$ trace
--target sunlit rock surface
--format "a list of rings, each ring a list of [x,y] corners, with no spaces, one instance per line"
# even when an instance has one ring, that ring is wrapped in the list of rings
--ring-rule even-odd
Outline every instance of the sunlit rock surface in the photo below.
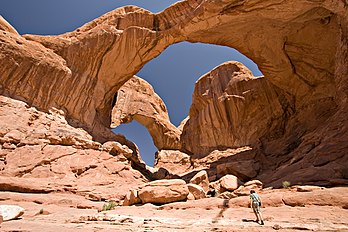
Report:
[[[141,78],[134,76],[122,86],[115,97],[115,105],[112,112],[112,127],[116,127],[123,123],[130,123],[133,119],[137,121],[145,127],[146,127],[153,139],[155,146],[159,149],[180,149],[180,135],[181,133],[170,121],[166,107],[162,100],[154,91],[151,85]]]
[[[65,119],[63,113],[53,109],[46,113],[38,110],[21,101],[16,100],[0,95],[0,190],[24,193],[34,193],[71,192],[91,200],[114,199],[120,199],[126,195],[129,187],[138,185],[148,181],[140,172],[133,169],[130,161],[126,158],[133,155],[133,151],[125,145],[111,141],[103,144],[93,141],[92,136],[82,129],[70,126]],[[125,144],[132,144],[123,138]]]
[[[56,36],[18,35],[4,20],[0,20],[0,94],[21,100],[45,113],[54,108],[63,113],[69,124],[76,128],[84,128],[93,138],[93,142],[103,143],[110,140],[110,128],[114,96],[121,86],[142,68],[144,64],[158,55],[171,44],[183,41],[208,43],[234,47],[257,63],[265,78],[247,83],[266,82],[266,89],[259,89],[258,96],[268,98],[269,93],[272,97],[249,108],[241,103],[241,98],[237,97],[222,102],[235,101],[234,105],[244,109],[225,112],[216,117],[206,117],[200,119],[214,129],[224,130],[219,119],[226,120],[226,115],[234,116],[228,119],[226,136],[216,135],[211,131],[206,135],[198,135],[196,145],[186,138],[185,130],[194,120],[190,118],[184,126],[181,142],[184,152],[191,152],[194,157],[202,159],[214,150],[236,149],[240,146],[250,146],[253,152],[251,162],[257,159],[257,166],[254,170],[256,176],[266,184],[277,186],[285,179],[298,183],[333,185],[347,179],[347,125],[348,99],[347,64],[348,58],[347,3],[343,1],[305,1],[301,0],[287,1],[268,0],[264,1],[230,0],[205,1],[201,0],[187,0],[176,4],[157,14],[132,6],[114,10],[71,32]],[[191,114],[197,115],[199,107],[207,103],[202,101],[192,107]],[[224,107],[219,103],[208,111],[218,113]],[[247,92],[234,94],[231,88],[226,92],[248,99]],[[267,112],[261,120],[259,113],[263,111]],[[238,128],[236,122],[243,123],[243,128]],[[122,138],[114,139],[122,144]],[[167,142],[164,138],[159,144]]]

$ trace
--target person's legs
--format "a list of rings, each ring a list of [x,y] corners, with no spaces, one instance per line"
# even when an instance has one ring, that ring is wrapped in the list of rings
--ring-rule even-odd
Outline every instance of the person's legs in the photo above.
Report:
[[[256,221],[257,223],[260,219],[259,216],[259,205],[254,203],[252,205],[253,211],[256,217]]]
[[[255,210],[254,208],[253,211],[256,217],[256,220],[254,221],[258,222],[259,220],[258,214]]]
[[[260,209],[259,211],[258,214],[259,221],[260,219],[260,224],[263,225],[264,225],[262,214]]]

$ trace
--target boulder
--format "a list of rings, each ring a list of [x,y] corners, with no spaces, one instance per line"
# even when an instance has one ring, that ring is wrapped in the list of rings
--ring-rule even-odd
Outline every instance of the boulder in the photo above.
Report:
[[[221,187],[230,191],[233,191],[238,188],[238,185],[239,181],[237,177],[233,175],[226,175],[220,179],[220,183]]]
[[[231,173],[235,175],[240,179],[244,181],[252,178],[256,176],[259,170],[259,164],[253,160],[241,160],[237,161],[225,162],[216,166],[216,172],[218,176],[222,176],[227,174],[231,174]]]
[[[159,180],[150,182],[146,184],[138,190],[138,195],[142,203],[148,203],[163,204],[172,202],[181,201],[186,199],[189,193],[189,191],[185,181],[178,179],[173,179],[169,180]]]
[[[262,189],[263,187],[263,183],[259,180],[253,180],[249,181],[243,184],[244,187],[249,187],[250,189],[254,188],[255,189]]]
[[[206,197],[206,194],[204,190],[201,186],[195,184],[189,183],[191,184],[187,184],[187,186],[189,190],[189,192],[193,195],[195,200],[201,199]]]
[[[207,172],[204,170],[203,170],[199,172],[188,182],[190,183],[198,185],[202,187],[205,192],[207,192],[209,189],[209,181]]]
[[[187,200],[195,200],[195,197],[190,191],[187,197]]]

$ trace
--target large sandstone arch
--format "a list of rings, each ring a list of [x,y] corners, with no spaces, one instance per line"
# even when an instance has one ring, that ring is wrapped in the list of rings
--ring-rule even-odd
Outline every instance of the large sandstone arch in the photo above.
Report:
[[[181,131],[173,125],[170,121],[167,109],[161,98],[156,94],[151,85],[144,80],[136,76],[134,76],[121,87],[117,94],[115,105],[112,112],[112,122],[111,127],[114,128],[120,125],[120,124],[129,123],[133,120],[137,121],[149,131],[155,146],[159,149],[181,149],[180,138]]]
[[[234,47],[257,63],[260,69],[273,85],[277,87],[284,97],[283,104],[286,108],[291,108],[292,113],[287,120],[286,140],[294,140],[288,148],[276,154],[278,138],[265,138],[261,143],[262,152],[270,156],[286,155],[284,159],[278,160],[274,167],[285,166],[274,174],[274,181],[292,171],[303,169],[303,163],[297,163],[300,159],[317,165],[308,166],[311,173],[317,173],[318,169],[328,164],[339,167],[339,159],[343,159],[347,146],[341,138],[346,138],[347,132],[345,115],[347,111],[347,33],[347,1],[321,0],[317,1],[307,0],[286,1],[222,0],[215,1],[189,0],[175,4],[157,15],[136,7],[126,7],[115,10],[72,32],[57,36],[44,36],[26,35],[22,37],[6,27],[0,33],[1,48],[0,73],[0,91],[46,110],[52,107],[64,110],[67,116],[93,133],[98,140],[103,140],[103,129],[109,127],[113,96],[119,88],[137,72],[148,61],[155,57],[169,45],[182,41],[210,43]],[[345,169],[341,167],[336,170],[325,174],[324,180],[330,177],[346,177]],[[334,154],[326,155],[332,143],[336,145]],[[289,165],[283,162],[289,161],[290,157],[294,158]],[[316,140],[319,144],[310,142]],[[273,167],[268,169],[274,172]]]

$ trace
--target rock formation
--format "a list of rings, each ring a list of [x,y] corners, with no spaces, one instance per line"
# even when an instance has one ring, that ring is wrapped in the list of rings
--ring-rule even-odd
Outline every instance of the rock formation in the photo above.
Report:
[[[348,177],[347,169],[348,131],[347,126],[348,98],[347,69],[348,55],[348,14],[347,2],[327,0],[315,1],[295,0],[278,1],[218,0],[214,1],[196,0],[188,0],[177,3],[157,15],[133,6],[117,9],[71,32],[56,36],[20,35],[1,18],[0,23],[0,94],[14,98],[47,113],[55,109],[63,115],[70,126],[85,129],[93,138],[92,144],[113,141],[125,144],[124,138],[113,136],[109,130],[114,97],[117,91],[142,68],[145,63],[158,55],[171,44],[183,41],[208,43],[234,47],[257,63],[265,78],[239,82],[238,88],[226,89],[226,99],[214,106],[208,104],[207,99],[216,99],[208,92],[214,89],[205,85],[203,79],[209,83],[209,75],[201,79],[201,86],[197,87],[195,98],[199,102],[193,105],[181,139],[182,148],[198,159],[205,159],[212,151],[249,146],[251,150],[247,158],[242,155],[237,155],[250,167],[255,158],[257,162],[253,174],[247,174],[242,179],[247,179],[254,175],[267,184],[279,186],[284,179],[297,183],[312,183],[327,185],[344,182]],[[158,146],[168,149],[177,149],[178,144],[175,136],[167,135],[158,140]],[[16,143],[2,142],[3,156],[13,156],[10,151]],[[198,127],[196,132],[190,125],[198,125],[205,121],[212,131],[207,135],[202,134],[206,128]],[[32,167],[38,168],[47,162],[46,153],[41,153],[44,158]],[[255,89],[260,87],[256,101],[247,97],[256,97],[250,89]],[[38,149],[35,154],[40,154],[41,145],[36,145],[29,149]],[[204,111],[216,113],[216,117],[207,116]],[[239,108],[231,111],[226,105]],[[164,127],[152,131],[167,131]],[[189,138],[190,134],[200,135],[195,138]],[[244,92],[239,91],[239,86],[246,88]],[[49,142],[46,149],[52,149]],[[216,131],[227,133],[223,136]],[[23,165],[31,170],[32,166]],[[249,103],[243,104],[243,98]],[[206,95],[201,90],[208,90]],[[166,138],[174,138],[174,142]],[[235,169],[233,164],[229,169]]]
[[[15,28],[11,25],[0,15],[0,30],[7,32],[9,32],[14,34],[19,35]]]
[[[178,175],[189,171],[193,168],[192,165],[190,156],[178,150],[161,150],[155,154],[155,163],[154,167],[157,168],[163,168],[169,171],[170,173]]]
[[[111,127],[116,127],[121,124],[131,122],[133,119],[137,121],[145,127],[146,127],[153,139],[155,146],[159,149],[181,149],[179,141],[181,133],[170,121],[166,107],[162,100],[154,91],[151,85],[141,78],[135,76],[125,83],[117,93],[115,105],[112,112],[112,122]]]
[[[133,169],[130,160],[126,157],[132,157],[134,152],[125,145],[116,142],[110,141],[103,144],[93,141],[92,136],[82,129],[70,126],[65,119],[62,111],[52,109],[47,113],[42,112],[26,103],[3,96],[0,97],[0,190],[27,193],[40,193],[63,192],[69,191],[93,200],[112,199],[118,200],[123,198],[130,186],[137,186],[147,181],[141,173]],[[125,144],[130,143],[123,139]]]
[[[252,74],[245,66],[238,62],[226,62],[201,77],[196,83],[188,119],[184,125],[181,140],[183,144],[183,149],[188,151],[196,157],[204,157],[212,151],[217,149],[222,150],[229,148],[241,147],[252,144],[257,144],[259,139],[267,134],[279,137],[284,129],[284,121],[286,118],[286,113],[280,99],[285,97],[280,91],[276,91],[276,87],[271,84],[266,78],[255,78]]]

